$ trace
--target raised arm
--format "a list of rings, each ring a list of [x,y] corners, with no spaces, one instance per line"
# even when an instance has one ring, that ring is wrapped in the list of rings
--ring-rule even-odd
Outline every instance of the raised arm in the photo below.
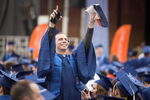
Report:
[[[40,53],[39,51],[38,66],[38,76],[41,77],[49,76],[49,75],[51,72],[51,70],[53,66],[54,61],[55,49],[55,36],[58,32],[58,30],[56,30],[55,26],[57,22],[57,21],[61,19],[61,16],[59,16],[58,11],[58,7],[56,7],[56,8],[50,16],[50,19],[49,26],[45,34],[42,39],[41,44]]]
[[[95,20],[94,19],[96,15],[94,12],[90,17],[88,27],[87,32],[85,36],[84,41],[85,51],[87,55],[88,52],[90,47],[90,43],[91,45],[93,35],[94,25]]]

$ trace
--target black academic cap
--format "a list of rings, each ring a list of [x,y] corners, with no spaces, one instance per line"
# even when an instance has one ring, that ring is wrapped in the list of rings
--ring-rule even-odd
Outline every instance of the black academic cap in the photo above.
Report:
[[[119,80],[126,90],[131,96],[135,95],[135,94],[138,90],[138,89],[128,76],[128,74],[124,71],[120,71],[116,73],[117,79]]]
[[[142,81],[146,82],[150,82],[150,74],[143,74],[142,77]]]
[[[15,73],[15,77],[19,79],[24,79],[24,77],[33,73],[33,71],[23,71]]]
[[[126,100],[123,98],[112,97],[110,96],[100,95],[99,100]]]
[[[13,85],[18,81],[16,78],[12,78],[10,75],[5,72],[1,70],[0,71],[0,72],[2,76],[0,79],[0,85],[1,85],[6,88],[10,89],[12,86]]]
[[[15,44],[14,41],[8,41],[7,45],[14,45]]]
[[[13,65],[11,68],[12,71],[17,71],[17,72],[21,71],[25,71],[24,70],[22,66],[22,64],[15,64],[17,65]]]
[[[110,88],[113,88],[111,81],[111,79],[110,79],[105,76],[101,74],[98,74],[100,78],[100,80],[94,81],[103,87],[106,91],[109,91]]]
[[[103,27],[108,27],[108,22],[104,13],[100,5],[99,4],[95,4],[93,5],[89,7],[88,7],[86,11],[90,14],[94,13],[95,11],[97,13],[96,18],[99,25]]]
[[[46,100],[53,100],[57,97],[55,95],[51,93],[45,88],[39,85],[38,85],[40,89],[41,94],[45,99]]]

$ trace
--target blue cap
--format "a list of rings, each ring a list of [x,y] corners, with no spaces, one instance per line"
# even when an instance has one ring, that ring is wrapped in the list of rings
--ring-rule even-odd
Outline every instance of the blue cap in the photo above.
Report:
[[[15,78],[13,78],[9,75],[11,74],[8,74],[5,72],[1,70],[0,71],[1,75],[2,75],[0,79],[0,85],[1,85],[6,88],[10,89],[14,83],[15,84],[18,80]]]
[[[14,45],[15,44],[14,41],[8,41],[7,45]]]
[[[133,75],[133,76],[137,76],[137,73],[133,66],[129,65],[125,65],[124,67],[124,71]]]
[[[111,81],[111,79],[110,79],[105,76],[101,74],[98,74],[100,78],[100,80],[94,81],[103,87],[106,91],[110,91],[108,90],[113,87]]]
[[[150,46],[145,46],[142,50],[143,53],[150,53]]]
[[[112,64],[113,65],[120,69],[121,68],[125,67],[124,66],[121,62],[117,61],[113,61]]]
[[[22,58],[21,63],[21,64],[26,65],[30,64],[31,62],[31,60],[27,58]]]
[[[150,68],[148,67],[143,67],[136,69],[137,72],[139,77],[141,77],[145,74],[150,74]]]
[[[32,71],[23,71],[15,73],[15,75],[12,75],[15,77],[19,79],[24,79],[25,76],[30,75],[34,72]]]
[[[104,46],[101,44],[98,45],[94,47],[96,48],[100,48]]]
[[[39,85],[38,85],[40,89],[41,94],[45,99],[46,100],[53,100],[57,97],[55,95],[51,93],[45,88]]]
[[[99,100],[126,100],[123,98],[119,98],[110,96],[100,95]]]
[[[24,71],[23,66],[22,68],[22,64],[15,64],[17,65],[13,65],[11,68],[12,71],[17,71],[15,72]]]
[[[5,61],[8,62],[14,62],[18,63],[18,58],[16,57],[10,57],[10,58]]]
[[[150,82],[150,74],[143,74],[142,77],[142,81],[145,82]]]
[[[121,83],[126,90],[130,96],[136,95],[135,94],[138,90],[137,86],[143,86],[142,83],[141,83],[137,80],[130,74],[131,75],[128,74],[124,71],[120,71],[116,73],[117,78]]]

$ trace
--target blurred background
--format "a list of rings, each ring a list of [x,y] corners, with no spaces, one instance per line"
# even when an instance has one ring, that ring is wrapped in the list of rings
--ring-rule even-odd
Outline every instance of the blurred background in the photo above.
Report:
[[[8,41],[13,40],[15,43],[15,48],[17,53],[24,56],[30,44],[30,42],[35,38],[31,38],[31,37],[36,26],[43,24],[47,24],[49,20],[49,15],[55,7],[57,5],[59,5],[60,12],[62,13],[63,17],[63,19],[57,24],[57,28],[64,33],[68,35],[71,40],[72,40],[74,45],[76,46],[84,36],[86,32],[87,27],[88,15],[85,11],[85,9],[89,6],[93,4],[100,4],[109,22],[109,26],[110,27],[106,28],[99,27],[97,23],[96,22],[95,27],[93,41],[95,46],[99,44],[102,44],[104,48],[105,54],[105,55],[109,56],[111,47],[113,40],[115,34],[119,27],[126,24],[130,24],[132,27],[130,35],[128,48],[135,48],[142,45],[150,45],[150,30],[149,25],[150,27],[150,11],[149,0],[0,0],[0,57],[4,54],[5,50],[5,46]]]

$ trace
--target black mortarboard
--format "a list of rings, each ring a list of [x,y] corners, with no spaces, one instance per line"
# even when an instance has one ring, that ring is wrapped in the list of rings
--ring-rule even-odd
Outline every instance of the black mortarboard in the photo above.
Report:
[[[94,13],[95,11],[97,15],[96,16],[97,21],[100,26],[104,27],[108,27],[108,22],[104,13],[100,5],[99,4],[95,4],[93,5],[89,7],[88,7],[86,11],[90,14]]]
[[[14,41],[8,41],[7,45],[14,45],[15,44]]]
[[[23,66],[22,68],[22,64],[15,64],[17,65],[13,65],[11,68],[12,71],[17,71],[15,72],[24,71]]]
[[[0,72],[2,76],[0,79],[0,85],[1,85],[6,88],[10,89],[14,83],[15,84],[18,80],[16,78],[12,78],[10,75],[5,72],[1,70],[0,71]]]
[[[54,94],[50,93],[47,89],[42,87],[43,86],[38,85],[40,89],[41,94],[45,99],[46,100],[54,100],[56,97]]]
[[[150,74],[143,74],[142,77],[142,81],[146,82],[150,82]]]
[[[33,71],[23,71],[15,73],[15,75],[12,75],[15,77],[19,79],[24,79],[24,77],[29,75],[33,73]]]
[[[150,74],[150,68],[148,67],[143,67],[136,69],[137,72],[139,77],[141,77],[145,74]]]
[[[94,81],[100,85],[107,91],[111,88],[113,87],[110,79],[105,76],[101,74],[98,74],[100,78],[100,80]]]
[[[130,79],[127,73],[123,71],[120,71],[116,73],[117,78],[121,83],[129,94],[132,96],[138,91],[138,89],[133,82],[135,80],[131,81],[131,77]]]
[[[124,100],[126,99],[114,97],[102,95],[101,94],[99,100]]]

